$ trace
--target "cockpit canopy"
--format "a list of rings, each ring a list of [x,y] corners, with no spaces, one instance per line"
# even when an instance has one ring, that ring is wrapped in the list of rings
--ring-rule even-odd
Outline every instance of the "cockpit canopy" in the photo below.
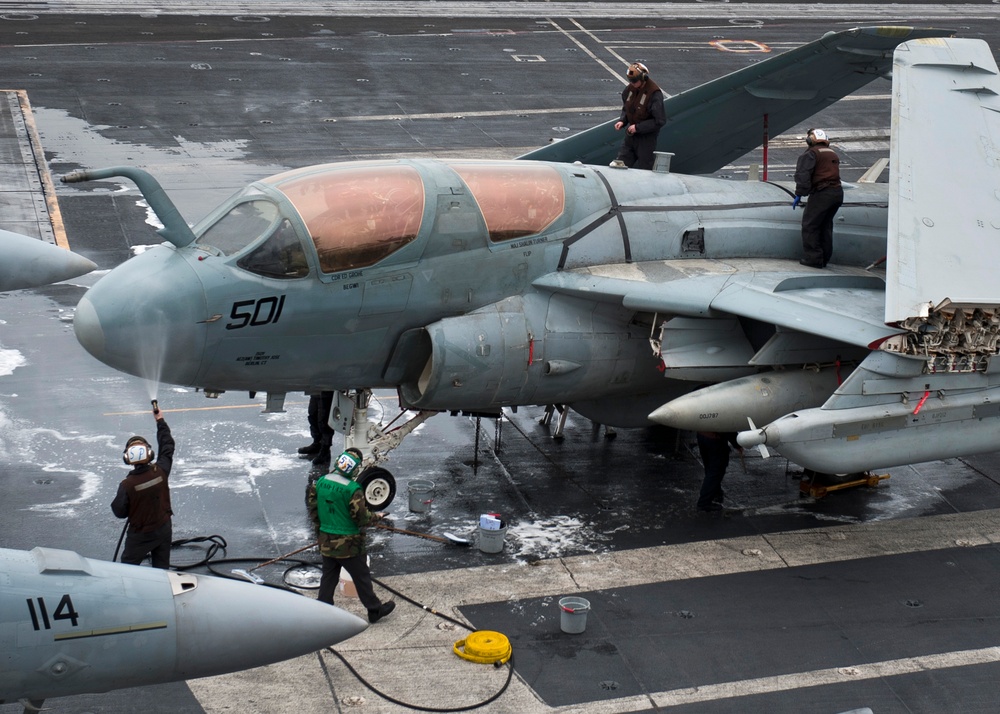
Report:
[[[499,242],[521,238],[542,232],[565,211],[565,189],[559,172],[551,166],[524,162],[489,163],[467,162],[452,162],[447,165],[456,172],[467,186],[482,212],[491,241]]]
[[[227,255],[236,255],[238,267],[271,278],[298,278],[309,274],[309,263],[290,216],[282,215],[280,197],[265,195],[268,186],[283,195],[305,225],[317,254],[320,270],[326,274],[372,266],[417,239],[423,224],[427,191],[419,169],[410,163],[372,163],[318,165],[282,173],[264,180],[237,195],[231,209],[199,235],[197,244],[211,247]],[[491,242],[502,242],[541,233],[562,215],[567,204],[561,173],[551,166],[526,162],[452,162],[444,163],[457,174],[480,210]]]
[[[263,236],[269,236],[266,240],[248,253],[237,260],[237,265],[244,269],[267,277],[283,279],[305,277],[310,271],[304,250],[292,225],[288,219],[281,216],[277,205],[267,198],[259,197],[239,203],[201,234],[197,239],[197,245],[211,246],[226,255],[236,254]]]
[[[419,172],[410,165],[345,165],[341,168],[320,173],[288,172],[263,181],[274,185],[288,197],[306,225],[318,253],[321,269],[325,274],[372,265],[416,239],[420,229],[424,211],[424,187]]]

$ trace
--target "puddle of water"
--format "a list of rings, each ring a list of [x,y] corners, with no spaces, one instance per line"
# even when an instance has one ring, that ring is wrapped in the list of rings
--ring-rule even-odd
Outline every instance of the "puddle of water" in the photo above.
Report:
[[[33,111],[41,142],[51,164],[65,164],[86,169],[125,165],[138,167],[150,172],[159,182],[188,222],[193,224],[246,184],[283,171],[289,167],[254,163],[247,160],[247,139],[227,139],[211,142],[196,142],[179,135],[173,137],[174,146],[158,147],[108,138],[101,133],[113,127],[102,125],[92,125],[61,110],[35,106]],[[107,189],[108,183],[63,185],[54,173],[53,179],[59,194],[83,191],[128,191],[140,195],[132,182],[125,179],[110,179],[121,188]],[[141,134],[143,130],[136,127],[136,133]]]

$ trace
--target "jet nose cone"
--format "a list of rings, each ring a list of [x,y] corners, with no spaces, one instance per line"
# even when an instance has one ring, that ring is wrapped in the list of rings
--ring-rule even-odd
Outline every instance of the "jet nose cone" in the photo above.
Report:
[[[153,381],[184,385],[194,385],[205,348],[206,330],[204,323],[206,306],[203,286],[186,258],[173,248],[156,247],[120,265],[96,283],[79,302],[74,318],[74,331],[79,342],[92,356],[115,369]]]
[[[178,673],[185,678],[245,669],[304,655],[338,643],[364,631],[368,625],[364,620],[344,610],[301,595],[263,586],[205,576],[197,576],[197,587],[176,597]]]
[[[34,238],[0,229],[0,291],[15,290],[46,285],[84,275],[97,267],[92,261],[79,255]]]

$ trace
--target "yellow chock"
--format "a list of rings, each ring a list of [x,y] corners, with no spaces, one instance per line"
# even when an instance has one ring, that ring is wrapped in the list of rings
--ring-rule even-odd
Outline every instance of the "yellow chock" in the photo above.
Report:
[[[482,630],[473,632],[465,639],[455,642],[453,649],[454,653],[464,659],[472,662],[484,664],[502,664],[508,661],[512,654],[512,648],[507,637],[498,632]]]

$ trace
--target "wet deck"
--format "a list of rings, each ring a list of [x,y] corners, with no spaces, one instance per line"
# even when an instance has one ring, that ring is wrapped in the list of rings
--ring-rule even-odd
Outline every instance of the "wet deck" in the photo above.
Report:
[[[693,508],[702,473],[691,435],[656,429],[619,431],[614,440],[579,415],[570,415],[563,440],[554,440],[536,406],[508,414],[498,430],[493,420],[437,415],[407,438],[388,463],[400,483],[390,514],[398,527],[435,534],[453,533],[474,542],[465,548],[377,530],[370,535],[374,576],[408,598],[390,618],[337,648],[362,676],[390,696],[413,705],[442,708],[475,705],[503,688],[508,671],[464,662],[450,650],[468,632],[427,608],[478,628],[500,631],[513,642],[515,675],[504,693],[484,711],[550,712],[695,711],[839,712],[866,706],[877,712],[993,711],[997,700],[1000,627],[992,610],[1000,535],[1000,458],[995,454],[891,469],[888,481],[820,498],[802,497],[798,469],[779,458],[734,460],[726,480],[728,511],[706,515]],[[744,65],[747,56],[710,48],[712,39],[754,40],[779,50],[842,27],[823,18],[736,24],[721,4],[716,22],[516,16],[497,22],[475,15],[428,19],[320,17],[86,16],[37,13],[36,19],[0,20],[0,59],[30,100],[39,145],[52,176],[81,167],[136,164],[154,173],[191,221],[250,180],[309,162],[399,154],[511,156],[614,115],[617,86],[608,70],[616,57],[644,56],[673,92]],[[72,310],[93,275],[70,284],[0,295],[0,543],[10,548],[71,547],[90,557],[111,558],[121,528],[108,506],[123,472],[117,456],[127,435],[151,430],[147,400],[157,395],[179,442],[173,491],[176,538],[221,534],[228,543],[227,556],[255,564],[296,549],[312,538],[301,500],[310,466],[294,453],[307,437],[305,397],[289,395],[285,414],[261,414],[262,400],[229,393],[218,400],[114,373],[85,354],[72,336]],[[201,681],[51,700],[52,712],[406,711],[371,692],[328,652],[265,668]],[[57,186],[69,246],[109,269],[156,239],[132,187]],[[817,124],[843,129],[846,171],[858,176],[887,148],[888,84],[832,108]],[[476,522],[482,512],[499,512],[510,525],[501,554],[480,552]],[[584,634],[561,633],[557,600],[569,594],[591,601]],[[406,486],[416,478],[435,482],[429,513],[410,513]],[[771,170],[788,172],[800,147],[776,141]],[[996,40],[999,28],[970,14],[962,34]],[[4,195],[24,191],[31,181],[3,171]],[[261,569],[266,578],[280,583],[290,562]],[[175,553],[175,563],[195,562],[202,551],[188,547]],[[514,56],[544,58],[547,72],[537,72]],[[378,396],[386,421],[393,416],[393,394]],[[721,173],[744,178],[754,157]],[[342,596],[337,603],[360,613],[358,602]]]

